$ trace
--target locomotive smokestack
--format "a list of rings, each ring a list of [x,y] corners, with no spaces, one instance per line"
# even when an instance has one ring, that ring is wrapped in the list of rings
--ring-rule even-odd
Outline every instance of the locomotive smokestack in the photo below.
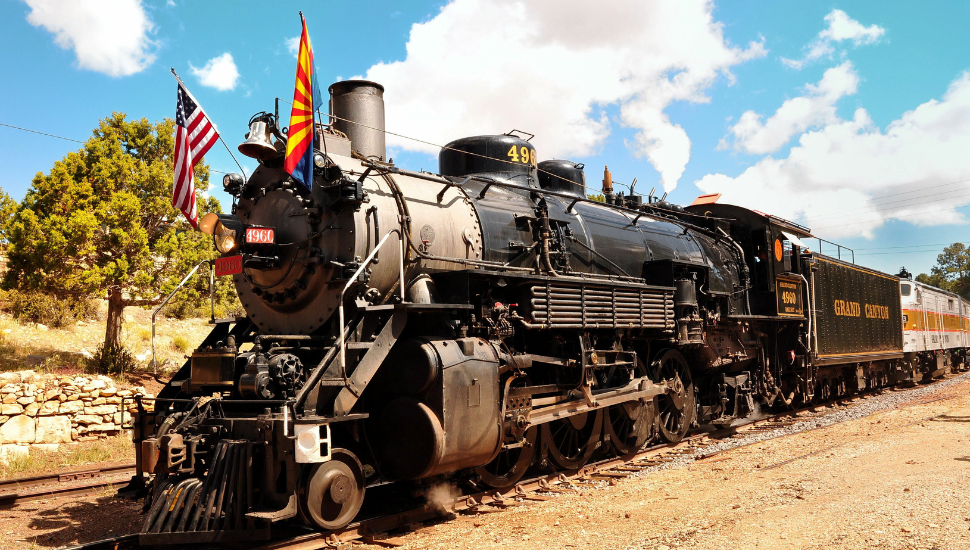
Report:
[[[374,82],[359,80],[351,80],[334,83],[330,87],[330,114],[335,117],[333,127],[350,137],[352,150],[365,157],[377,157],[382,160],[386,159],[385,137],[384,133],[385,119],[383,96],[384,87]]]

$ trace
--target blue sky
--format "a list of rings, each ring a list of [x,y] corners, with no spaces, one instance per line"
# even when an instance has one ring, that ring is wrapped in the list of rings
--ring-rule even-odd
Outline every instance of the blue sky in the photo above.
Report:
[[[638,178],[637,191],[668,188],[671,200],[685,204],[703,192],[723,192],[723,200],[793,219],[812,227],[819,236],[855,247],[858,262],[894,273],[903,264],[914,272],[928,271],[943,245],[966,239],[965,209],[970,197],[970,162],[963,160],[970,145],[970,65],[964,27],[970,16],[970,3],[684,1],[651,3],[628,0],[602,3],[501,0],[487,4],[465,0],[449,2],[184,2],[5,0],[0,3],[0,122],[81,140],[112,110],[154,120],[174,116],[175,84],[168,67],[175,67],[235,151],[252,113],[272,109],[274,97],[291,98],[296,60],[287,43],[299,34],[299,9],[306,15],[322,83],[364,75],[387,86],[387,129],[439,144],[466,135],[503,132],[515,128],[534,132],[540,158],[566,157],[586,163],[589,183],[595,188],[607,163],[618,182]],[[79,144],[0,127],[0,188],[21,199],[36,172],[45,170]],[[391,154],[405,168],[436,170],[434,149],[412,141],[390,138]],[[220,144],[207,158],[214,170],[235,171],[235,164]],[[241,158],[249,170],[256,162]]]

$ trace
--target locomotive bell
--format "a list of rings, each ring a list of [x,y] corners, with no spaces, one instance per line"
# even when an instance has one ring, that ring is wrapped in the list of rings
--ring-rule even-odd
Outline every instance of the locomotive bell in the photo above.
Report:
[[[239,152],[247,156],[261,161],[274,158],[280,154],[273,145],[268,127],[265,121],[257,120],[252,123],[247,139],[242,143],[238,147]]]

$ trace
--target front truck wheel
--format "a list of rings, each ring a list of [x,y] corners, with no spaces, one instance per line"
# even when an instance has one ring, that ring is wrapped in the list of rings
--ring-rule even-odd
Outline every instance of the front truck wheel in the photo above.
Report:
[[[344,527],[354,519],[363,504],[365,484],[362,465],[354,454],[344,449],[333,449],[330,461],[314,465],[306,470],[300,480],[298,491],[298,499],[301,515],[309,525],[324,530],[332,530]]]

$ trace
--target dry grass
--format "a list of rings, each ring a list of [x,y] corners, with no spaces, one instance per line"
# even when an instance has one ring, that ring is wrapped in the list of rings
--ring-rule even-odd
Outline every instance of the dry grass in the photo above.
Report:
[[[87,441],[74,444],[62,444],[56,453],[31,449],[28,455],[24,457],[12,457],[7,464],[0,463],[0,479],[6,479],[31,476],[86,464],[105,462],[123,461],[133,461],[135,454],[130,434],[123,434],[112,437],[95,441]]]
[[[73,374],[86,372],[89,365],[84,353],[93,354],[104,339],[105,326],[104,321],[86,321],[73,326],[58,329],[52,328],[43,329],[32,323],[21,323],[5,313],[0,313],[0,371],[31,369],[36,371],[60,374]],[[182,320],[162,318],[157,322],[156,337],[156,351],[161,374],[179,367],[184,363],[186,354],[201,342],[211,329],[207,319],[192,319]],[[150,310],[130,307],[125,310],[125,320],[122,331],[122,342],[138,360],[142,369],[151,371],[151,331]]]
[[[172,338],[171,343],[172,348],[182,353],[187,353],[191,346],[191,344],[189,340],[183,336],[177,335]]]

